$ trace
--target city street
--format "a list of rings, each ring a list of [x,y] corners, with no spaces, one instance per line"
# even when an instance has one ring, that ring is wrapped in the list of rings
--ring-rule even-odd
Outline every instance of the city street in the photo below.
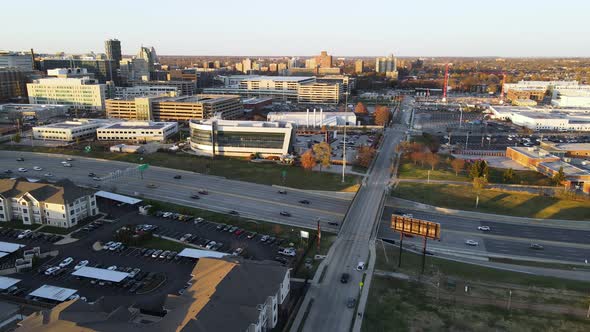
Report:
[[[2,165],[0,172],[10,169],[13,177],[20,176],[37,179],[43,178],[44,174],[51,173],[50,181],[67,178],[78,184],[87,186],[100,185],[100,190],[114,191],[120,194],[137,196],[224,213],[234,210],[244,217],[313,229],[317,227],[318,217],[323,222],[324,230],[337,232],[338,227],[328,225],[328,222],[340,222],[350,202],[349,200],[292,189],[283,194],[278,193],[279,189],[275,187],[233,180],[190,172],[159,167],[150,167],[144,172],[142,180],[138,171],[131,171],[126,175],[110,180],[97,181],[88,175],[91,171],[98,177],[108,177],[109,173],[137,167],[137,164],[72,156],[71,167],[65,167],[60,163],[70,156],[24,152],[0,151],[0,158]],[[199,195],[201,199],[190,199],[191,194],[197,194],[201,190],[206,190],[208,195]],[[27,168],[27,172],[17,172],[20,167]],[[288,212],[292,216],[281,216],[282,211]],[[40,171],[33,171],[34,166],[44,168]],[[307,200],[311,204],[300,204],[301,200]],[[173,179],[177,175],[181,175],[182,179]],[[16,161],[21,156],[25,161]]]

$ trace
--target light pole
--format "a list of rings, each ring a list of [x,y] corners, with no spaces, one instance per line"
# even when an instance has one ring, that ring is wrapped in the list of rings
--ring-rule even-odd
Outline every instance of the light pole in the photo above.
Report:
[[[347,111],[348,105],[347,100],[348,96],[348,92],[345,92],[345,103],[344,116],[345,122],[344,126],[343,143],[343,154],[342,175],[342,183],[346,182],[345,181],[345,177],[346,159],[346,132],[348,119],[347,118]]]

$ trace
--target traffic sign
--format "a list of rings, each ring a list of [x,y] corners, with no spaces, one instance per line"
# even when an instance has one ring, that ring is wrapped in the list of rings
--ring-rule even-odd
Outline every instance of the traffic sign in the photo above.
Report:
[[[148,169],[149,165],[150,164],[141,164],[136,168],[140,171],[144,171]]]
[[[88,153],[92,151],[92,150],[91,146],[86,146],[84,149],[85,152]]]

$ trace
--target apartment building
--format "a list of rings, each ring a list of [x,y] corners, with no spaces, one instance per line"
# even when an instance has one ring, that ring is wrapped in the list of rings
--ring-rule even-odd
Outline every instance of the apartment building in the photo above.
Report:
[[[88,217],[94,216],[99,213],[95,196],[95,191],[79,187],[66,179],[52,184],[39,182],[34,183],[21,179],[0,179],[0,222],[19,221],[26,225],[41,224],[65,228],[71,227]]]
[[[141,143],[157,141],[161,143],[178,132],[178,123],[174,122],[135,121],[126,121],[110,124],[96,129],[96,133],[98,141],[128,141]]]
[[[192,119],[206,119],[215,116],[225,119],[235,119],[239,117],[243,114],[243,106],[238,95],[224,95],[202,94],[203,95],[172,97],[161,96],[155,97],[143,97],[131,99],[108,99],[106,102],[106,109],[107,117],[131,120],[174,121],[188,121]]]
[[[96,110],[104,110],[106,94],[106,84],[98,84],[95,80],[85,77],[81,78],[49,78],[39,79],[27,84],[27,90],[30,104],[51,104],[70,105],[78,108]]]
[[[297,102],[301,103],[328,104],[338,104],[340,100],[340,96],[342,93],[342,86],[338,83],[334,84],[328,83],[311,83],[298,86],[297,96],[298,96]]]

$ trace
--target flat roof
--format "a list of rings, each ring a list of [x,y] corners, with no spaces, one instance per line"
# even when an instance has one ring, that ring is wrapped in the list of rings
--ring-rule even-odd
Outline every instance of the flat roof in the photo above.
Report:
[[[71,274],[77,276],[108,281],[115,282],[119,282],[129,276],[129,273],[117,271],[113,271],[106,269],[91,267],[82,267]]]
[[[13,243],[0,241],[0,252],[2,252],[11,253],[16,251],[25,246],[17,243]]]
[[[544,162],[540,163],[540,165],[548,168],[556,172],[562,167],[564,174],[566,177],[570,176],[574,177],[585,176],[590,176],[590,172],[586,170],[580,168],[568,163],[564,162],[560,160],[561,161],[548,162]]]
[[[71,296],[78,292],[77,290],[55,286],[45,284],[39,288],[29,294],[29,295],[53,300],[62,302],[66,300]]]
[[[518,146],[516,147],[506,147],[508,148],[516,151],[527,156],[527,157],[536,159],[553,158],[558,158],[542,148],[534,147],[526,147]],[[545,153],[541,152],[543,151],[547,153]]]
[[[147,121],[143,122],[120,122],[105,126],[98,130],[119,129],[161,129],[172,126],[176,123],[174,122],[156,122]]]
[[[228,254],[215,251],[208,250],[204,250],[189,248],[184,248],[178,255],[182,257],[199,258],[221,258],[228,255]]]
[[[13,278],[2,276],[0,276],[0,289],[6,289],[16,284],[22,280],[20,279]]]
[[[138,203],[142,201],[141,199],[138,199],[131,197],[118,194],[105,191],[99,191],[95,193],[95,197],[96,196],[113,200],[133,205]]]

